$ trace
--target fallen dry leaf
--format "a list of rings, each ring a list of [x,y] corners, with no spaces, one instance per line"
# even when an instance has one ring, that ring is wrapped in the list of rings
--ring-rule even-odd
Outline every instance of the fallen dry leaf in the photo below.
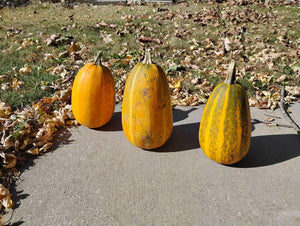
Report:
[[[138,37],[138,41],[143,42],[141,43],[145,43],[154,42],[160,44],[161,42],[161,40],[157,38],[146,37],[143,35],[141,35]]]
[[[281,82],[285,81],[289,78],[288,77],[287,75],[284,75],[280,76],[277,80],[276,78],[276,82],[280,83]]]
[[[57,40],[61,37],[61,34],[59,33],[55,33],[57,34],[52,34],[50,37],[45,40],[46,45],[48,46],[52,45],[56,45],[57,44]]]
[[[34,147],[30,148],[30,149],[25,152],[32,155],[38,155],[40,152],[38,148],[37,147]]]
[[[0,100],[0,118],[4,118],[8,117],[11,113],[11,109],[12,111],[11,107],[4,102],[1,102]]]
[[[12,208],[13,204],[9,191],[1,184],[0,185],[0,202],[2,206],[4,206],[5,209],[10,208]]]
[[[22,74],[31,74],[31,68],[27,65],[29,64],[25,64],[24,67],[19,70],[19,73]]]
[[[15,90],[19,90],[20,88],[24,83],[24,82],[19,80],[15,77],[13,80],[12,88]]]
[[[81,44],[79,43],[71,42],[70,49],[69,47],[69,52],[76,52],[80,50],[81,48]]]
[[[228,52],[232,49],[231,44],[232,46],[232,43],[227,36],[224,40],[225,51],[226,50]]]
[[[10,169],[16,166],[16,156],[12,154],[5,154],[5,158],[3,162],[4,164],[3,166],[5,167],[3,168]]]
[[[100,36],[106,44],[107,43],[113,42],[113,39],[111,38],[112,34],[106,35],[108,34],[100,33]]]
[[[169,83],[169,86],[170,88],[179,89],[181,88],[181,82],[179,81],[174,81],[173,83]]]

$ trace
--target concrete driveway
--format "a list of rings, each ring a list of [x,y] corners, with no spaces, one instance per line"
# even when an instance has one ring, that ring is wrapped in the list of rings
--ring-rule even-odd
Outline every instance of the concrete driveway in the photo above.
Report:
[[[220,165],[207,158],[201,150],[198,141],[198,130],[204,105],[196,107],[175,107],[174,112],[174,126],[172,136],[163,147],[155,151],[147,151],[136,148],[126,140],[121,124],[121,105],[117,105],[113,118],[105,127],[95,130],[81,126],[60,132],[55,150],[40,157],[24,168],[13,198],[17,203],[14,210],[9,212],[4,221],[9,220],[8,224],[37,226],[52,225],[198,225],[300,225],[300,138],[292,128],[268,126],[262,123],[252,123],[252,137],[250,151],[242,161],[232,166]],[[274,111],[251,108],[251,118],[263,120],[271,116],[275,117],[275,123],[289,125],[282,116],[279,110]],[[291,116],[300,124],[300,103],[291,106]]]

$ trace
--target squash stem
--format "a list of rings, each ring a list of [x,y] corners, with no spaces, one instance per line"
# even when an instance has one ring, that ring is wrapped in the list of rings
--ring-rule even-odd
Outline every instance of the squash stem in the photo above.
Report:
[[[94,63],[94,64],[98,66],[102,66],[102,62],[101,59],[102,55],[102,51],[101,50],[98,54],[98,55]]]
[[[151,55],[149,50],[146,50],[145,52],[145,56],[143,62],[141,63],[146,64],[152,64]]]
[[[230,65],[229,66],[226,79],[224,82],[225,83],[230,85],[235,83],[236,75],[236,64],[234,60],[232,60]]]

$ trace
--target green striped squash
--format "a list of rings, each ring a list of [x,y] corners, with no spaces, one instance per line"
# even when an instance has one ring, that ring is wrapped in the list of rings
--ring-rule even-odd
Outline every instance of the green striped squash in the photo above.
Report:
[[[207,157],[221,164],[233,164],[241,160],[247,153],[250,147],[251,131],[251,122],[249,106],[247,94],[240,84],[235,83],[235,62],[233,61],[229,68],[227,77],[224,83],[219,84],[212,92],[205,107],[200,124],[199,135],[199,140],[201,148]]]

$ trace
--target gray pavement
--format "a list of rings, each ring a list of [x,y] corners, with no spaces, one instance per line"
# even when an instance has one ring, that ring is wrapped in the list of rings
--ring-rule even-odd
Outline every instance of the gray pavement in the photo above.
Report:
[[[5,216],[4,221],[9,220],[8,224],[37,226],[54,225],[197,225],[300,225],[300,138],[292,128],[267,126],[261,123],[253,123],[251,146],[248,154],[241,162],[232,166],[226,166],[215,163],[206,157],[199,146],[198,139],[198,129],[204,105],[196,107],[176,107],[173,112],[174,116],[174,126],[172,136],[163,147],[155,151],[147,151],[136,148],[127,141],[122,131],[121,122],[121,106],[117,105],[113,118],[105,127],[95,130],[81,126],[60,132],[55,150],[34,160],[24,169],[13,198],[17,200],[16,208]],[[275,123],[288,124],[279,111],[251,109],[251,117],[262,121],[270,116],[276,117]],[[291,115],[299,125],[300,122],[300,102],[290,107]]]

